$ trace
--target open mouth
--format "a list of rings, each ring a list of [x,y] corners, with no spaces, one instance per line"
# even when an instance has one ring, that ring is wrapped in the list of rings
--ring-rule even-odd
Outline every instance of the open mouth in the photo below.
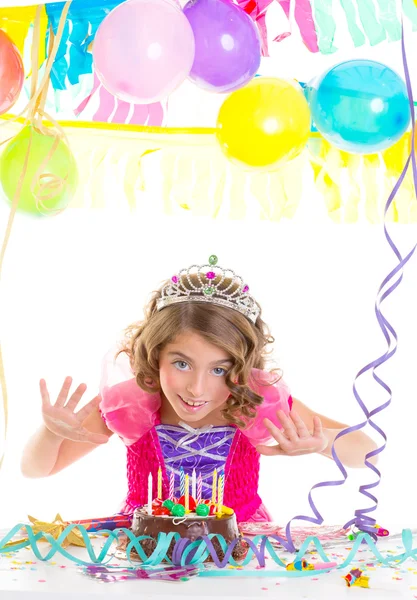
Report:
[[[185,399],[178,395],[181,401],[182,406],[188,411],[191,412],[196,412],[198,411],[208,404],[208,402],[194,401],[190,401],[192,400]]]

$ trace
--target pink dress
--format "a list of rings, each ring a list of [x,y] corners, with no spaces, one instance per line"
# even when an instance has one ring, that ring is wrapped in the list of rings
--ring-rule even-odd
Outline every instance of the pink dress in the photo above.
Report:
[[[263,403],[258,407],[256,418],[249,420],[245,429],[232,426],[194,429],[184,424],[173,426],[161,424],[159,416],[161,398],[159,393],[150,394],[140,389],[131,373],[126,356],[121,354],[115,362],[112,352],[105,361],[100,389],[101,397],[100,410],[107,427],[121,438],[127,449],[127,463],[128,493],[121,511],[129,514],[138,506],[147,503],[147,486],[149,471],[153,476],[153,497],[157,494],[157,474],[160,466],[163,474],[163,495],[168,498],[169,488],[169,476],[171,472],[178,474],[179,465],[191,476],[193,467],[208,474],[221,465],[225,475],[224,504],[233,508],[239,521],[271,521],[271,516],[258,494],[260,456],[256,449],[257,445],[271,443],[271,437],[263,422],[266,416],[276,425],[281,428],[276,413],[281,408],[287,415],[291,409],[292,399],[286,384],[281,380],[271,386],[275,376],[263,371],[253,370],[249,386],[264,398]]]

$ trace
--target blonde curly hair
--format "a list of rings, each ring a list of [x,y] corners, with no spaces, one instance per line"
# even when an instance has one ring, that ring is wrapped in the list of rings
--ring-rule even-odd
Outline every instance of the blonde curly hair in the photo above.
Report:
[[[231,393],[221,414],[230,423],[244,428],[256,414],[256,407],[262,403],[263,397],[252,390],[249,385],[252,368],[264,370],[268,361],[267,347],[275,342],[260,314],[254,325],[244,315],[233,309],[205,302],[184,302],[171,305],[158,311],[157,302],[161,295],[161,290],[169,282],[165,282],[152,295],[150,300],[144,310],[145,316],[143,321],[133,323],[125,330],[125,338],[119,353],[127,353],[138,386],[149,393],[154,393],[161,390],[159,375],[159,354],[166,345],[173,342],[179,333],[194,331],[208,342],[224,350],[234,362],[224,378]],[[221,288],[227,288],[232,280],[225,278]],[[281,376],[280,372],[271,385],[277,382]],[[229,291],[232,294],[235,288],[231,287]],[[279,370],[275,368],[270,371],[275,373]]]

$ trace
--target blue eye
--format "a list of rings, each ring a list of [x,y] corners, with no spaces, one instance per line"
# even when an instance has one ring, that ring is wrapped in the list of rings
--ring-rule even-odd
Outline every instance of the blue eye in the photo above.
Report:
[[[227,371],[226,369],[219,367],[217,367],[213,369],[214,374],[217,376],[222,376],[226,375]]]
[[[178,360],[173,363],[176,368],[181,371],[185,371],[189,364],[182,360]]]

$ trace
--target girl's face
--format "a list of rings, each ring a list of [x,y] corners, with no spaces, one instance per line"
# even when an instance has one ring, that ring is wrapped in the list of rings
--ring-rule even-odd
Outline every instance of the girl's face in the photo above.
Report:
[[[226,384],[226,374],[233,364],[232,358],[222,349],[208,342],[198,334],[188,331],[177,336],[173,342],[166,345],[160,353],[159,364],[160,385],[164,395],[170,406],[165,407],[165,412],[167,416],[174,411],[180,420],[195,427],[199,427],[208,424],[221,424],[224,420],[220,412],[231,393]]]

